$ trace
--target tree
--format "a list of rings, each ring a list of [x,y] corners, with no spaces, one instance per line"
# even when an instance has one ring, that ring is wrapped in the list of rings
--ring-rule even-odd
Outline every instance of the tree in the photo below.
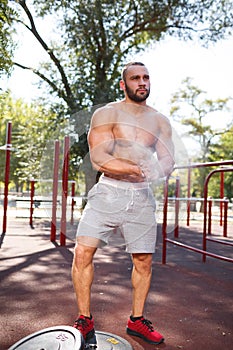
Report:
[[[229,160],[233,160],[233,126],[231,126],[228,131],[227,131],[221,135],[218,141],[211,146],[210,155],[209,159],[211,160],[209,161],[215,161],[221,159]],[[224,175],[224,192],[225,192],[224,196],[225,196],[232,200],[233,198],[233,172],[226,172]],[[210,195],[215,198],[219,197],[220,180],[219,176],[214,176],[211,180],[209,188],[210,188]]]
[[[6,126],[8,121],[12,121],[12,143],[13,149],[11,155],[11,180],[15,185],[17,191],[21,188],[32,178],[38,178],[41,159],[48,140],[61,137],[63,136],[56,127],[56,115],[45,109],[44,107],[37,104],[27,104],[21,99],[14,100],[8,91],[0,95],[0,112],[2,117],[0,124],[0,137],[1,145],[5,144]],[[4,152],[0,152],[0,156],[1,168],[4,167]],[[0,175],[0,181],[3,181],[4,172],[2,171]],[[49,152],[48,157],[52,160],[52,156]],[[61,124],[61,131],[63,128]]]
[[[164,39],[165,35],[178,36],[184,40],[198,38],[205,44],[221,39],[230,33],[233,27],[232,14],[233,3],[229,1],[219,0],[199,0],[195,1],[189,0],[133,1],[117,0],[83,0],[79,1],[73,0],[53,1],[49,0],[33,1],[34,6],[33,10],[37,11],[37,15],[47,20],[52,17],[58,27],[53,30],[60,34],[58,39],[52,43],[46,43],[37,29],[36,20],[28,6],[25,0],[14,0],[16,10],[22,9],[23,13],[15,20],[29,30],[47,53],[49,60],[39,67],[28,67],[22,62],[14,62],[15,65],[24,69],[31,70],[47,85],[50,99],[52,94],[59,97],[58,103],[63,103],[66,109],[63,113],[69,115],[73,126],[80,124],[78,111],[119,98],[120,94],[118,82],[123,63],[131,53],[142,50],[157,41]],[[82,145],[87,149],[86,141]],[[86,134],[86,124],[83,128]],[[23,20],[23,14],[27,16]]]
[[[11,68],[13,64],[12,60],[12,56],[14,47],[13,41],[11,36],[12,30],[12,20],[13,16],[16,17],[16,13],[12,10],[12,8],[8,6],[8,0],[1,0],[0,7],[0,76],[4,74],[5,74],[9,75],[11,71]]]
[[[21,7],[26,15],[29,24],[21,19],[15,19],[31,32],[47,53],[50,59],[46,64],[38,69],[24,66],[21,62],[14,63],[24,69],[30,69],[46,83],[52,93],[56,93],[66,104],[70,113],[76,112],[88,105],[94,105],[107,102],[119,97],[118,80],[122,63],[128,55],[141,50],[157,41],[161,40],[167,35],[178,36],[186,40],[198,37],[206,45],[210,40],[215,41],[222,38],[230,32],[233,26],[232,15],[233,4],[229,1],[215,0],[195,1],[185,0],[157,1],[91,0],[42,1],[34,0],[33,3],[38,15],[48,20],[50,15],[57,21],[53,20],[58,26],[59,40],[52,44],[45,42],[38,31],[32,14],[25,0],[15,0],[16,8]]]
[[[231,99],[230,97],[224,98],[220,98],[213,100],[207,97],[206,96],[206,92],[193,84],[192,79],[188,77],[182,82],[182,86],[177,92],[173,94],[171,101],[171,109],[170,111],[171,115],[175,121],[179,121],[184,127],[184,136],[187,136],[196,142],[197,148],[196,154],[193,160],[202,163],[209,162],[213,160],[211,156],[213,145],[218,141],[221,136],[230,130],[230,126],[223,129],[215,128],[212,121],[216,118],[216,115],[221,118],[221,115],[225,112],[229,111],[229,103]],[[195,193],[199,193],[202,198],[203,194],[203,186],[204,180],[208,172],[207,168],[201,168],[195,171],[196,175],[195,181],[193,185]],[[227,156],[222,154],[222,159]],[[221,158],[217,158],[216,160],[221,160]]]
[[[21,113],[22,109],[21,108],[21,101],[14,102],[9,92],[7,92],[0,94],[0,113],[1,117],[0,122],[0,140],[1,146],[6,144],[6,126],[9,121],[14,122],[14,126],[12,129],[12,142],[13,144],[14,135],[18,133],[18,127],[20,123],[25,122],[23,115]],[[20,182],[15,176],[15,171],[19,166],[16,154],[13,146],[13,150],[11,153],[11,179],[16,185],[17,188]],[[0,150],[0,160],[1,168],[0,177],[0,181],[4,182],[5,162],[5,152]]]
[[[231,99],[230,97],[224,98],[220,98],[213,100],[207,97],[206,96],[206,92],[197,87],[192,83],[192,79],[189,77],[182,81],[182,87],[177,92],[172,95],[170,112],[172,117],[186,127],[185,128],[185,134],[194,139],[200,147],[200,151],[198,148],[198,155],[196,156],[196,160],[202,162],[208,161],[210,148],[214,138],[226,132],[225,129],[214,128],[213,124],[214,117],[216,116],[216,112],[222,113],[229,111],[228,104]]]

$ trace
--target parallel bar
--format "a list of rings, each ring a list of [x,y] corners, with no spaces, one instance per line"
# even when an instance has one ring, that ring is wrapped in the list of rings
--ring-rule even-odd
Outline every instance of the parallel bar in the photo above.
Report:
[[[207,247],[207,242],[206,244],[207,238],[206,240],[207,232],[207,204],[208,198],[207,200],[208,192],[208,184],[210,179],[215,173],[228,172],[233,172],[233,167],[228,167],[230,168],[218,168],[214,170],[211,171],[206,177],[204,184],[204,212],[203,231],[203,242],[202,247],[203,245],[203,251],[207,252],[206,251]],[[203,254],[203,262],[206,262],[206,256],[209,254]]]
[[[191,225],[190,224],[190,209],[191,203],[189,198],[191,197],[191,168],[189,168],[188,171],[188,189],[187,194],[188,198],[187,205],[187,226]]]
[[[174,241],[170,239],[166,239],[166,241],[173,244],[189,250],[205,255],[225,261],[233,263],[233,259],[219,255],[205,251],[202,250],[185,244],[175,241]]]
[[[208,234],[211,235],[212,227],[212,197],[209,197],[208,200]]]
[[[71,184],[71,199],[72,197],[71,206],[71,225],[73,225],[74,221],[74,213],[75,199],[74,201],[75,193],[75,183],[74,180]]]
[[[31,187],[30,192],[30,209],[29,224],[32,229],[33,227],[33,217],[34,207],[34,203],[35,187],[35,180],[31,180],[30,183]]]
[[[164,188],[164,204],[163,221],[162,232],[163,238],[163,242],[162,263],[166,264],[167,241],[168,242],[179,246],[202,254],[202,259],[204,263],[207,256],[213,257],[224,261],[233,262],[233,259],[221,256],[213,253],[207,252],[207,240],[211,240],[207,236],[207,226],[208,219],[207,217],[208,213],[207,206],[209,201],[209,212],[211,215],[211,204],[208,198],[208,185],[209,181],[213,174],[218,173],[229,172],[233,172],[233,166],[225,168],[218,168],[212,171],[206,176],[204,184],[204,196],[203,200],[204,208],[203,233],[202,244],[202,249],[195,248],[167,238],[167,224],[168,196],[168,189],[169,175],[166,179],[166,182]],[[177,167],[174,169],[189,169],[203,167],[230,165],[233,165],[233,160],[229,160],[225,161],[206,163],[199,163],[191,165]],[[224,230],[223,234],[226,238],[227,232],[227,221],[228,203],[228,199],[224,197],[224,201],[222,198],[218,201],[224,204]],[[190,197],[190,192],[187,198],[176,198],[176,203],[180,200],[187,200],[189,203]],[[210,216],[208,228],[209,234],[211,233],[211,218]],[[223,244],[228,244],[228,243],[212,239],[212,241]],[[187,219],[187,224],[189,221]],[[188,219],[188,213],[187,216]]]
[[[168,185],[169,177],[167,177],[164,184],[164,201],[163,218],[162,232],[163,238],[163,243],[162,260],[162,264],[166,264],[166,260],[167,244],[167,219],[168,201]]]
[[[225,161],[210,162],[204,163],[196,163],[190,164],[186,166],[178,166],[173,169],[188,169],[204,167],[219,166],[233,165],[233,160],[227,160]]]
[[[177,176],[176,180],[176,184],[175,197],[175,224],[174,233],[174,237],[177,238],[179,237],[179,203],[178,199],[180,195],[180,180]]]
[[[8,188],[9,184],[10,166],[10,160],[11,144],[12,124],[13,123],[9,122],[7,124],[6,143],[6,149],[5,168],[5,176],[4,195],[3,214],[3,228],[2,233],[4,234],[6,233],[7,223],[7,216],[8,196]]]
[[[56,218],[57,204],[58,184],[59,163],[59,157],[60,149],[60,145],[58,140],[56,140],[54,144],[54,159],[53,178],[53,184],[52,211],[51,229],[50,234],[50,240],[51,242],[55,242],[56,240],[56,224],[57,216]]]
[[[233,246],[233,243],[231,242],[229,242],[225,241],[212,238],[208,238],[208,236],[206,239],[211,242],[211,241],[214,242],[219,243],[225,245]]]
[[[61,220],[60,241],[60,245],[65,247],[66,243],[66,226],[67,222],[66,213],[67,206],[68,186],[68,178],[69,158],[69,136],[65,136],[64,141],[64,149],[63,166],[62,187],[62,207]]]
[[[228,205],[229,201],[228,198],[224,198],[224,203],[223,201],[224,207],[224,217],[223,232],[223,237],[227,237],[227,229],[228,217],[227,213],[228,215]]]
[[[220,198],[223,199],[224,197],[224,172],[221,172],[220,175]],[[224,203],[220,202],[220,226],[224,225],[223,224],[223,204]]]

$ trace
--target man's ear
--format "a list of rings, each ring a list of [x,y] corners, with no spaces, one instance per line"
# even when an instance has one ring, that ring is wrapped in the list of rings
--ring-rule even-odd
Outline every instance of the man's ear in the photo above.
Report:
[[[125,91],[125,82],[122,80],[120,80],[120,90]]]

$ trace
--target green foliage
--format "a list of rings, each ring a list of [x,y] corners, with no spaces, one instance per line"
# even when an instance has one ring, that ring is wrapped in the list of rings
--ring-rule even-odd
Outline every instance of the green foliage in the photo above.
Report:
[[[12,17],[15,13],[8,5],[9,0],[1,0],[0,5],[0,76],[4,74],[10,75],[12,64],[12,57],[13,51],[15,46],[11,37],[12,30],[11,25],[12,27]]]
[[[17,189],[32,178],[38,178],[40,174],[40,170],[41,160],[45,153],[45,149],[47,142],[63,136],[62,130],[65,130],[61,123],[58,130],[56,119],[56,115],[47,110],[42,106],[34,104],[26,104],[22,99],[14,100],[13,99],[8,91],[0,95],[0,112],[2,117],[0,123],[0,135],[1,145],[5,144],[6,126],[8,121],[12,121],[12,143],[13,149],[11,153],[11,179],[15,184]],[[1,151],[0,154],[0,161],[2,170],[0,174],[0,181],[3,181],[5,152]],[[51,167],[53,156],[51,153],[47,154]]]
[[[174,120],[178,121],[185,126],[184,130],[184,134],[195,140],[199,146],[198,153],[195,158],[196,161],[205,162],[209,160],[210,148],[217,136],[222,134],[223,130],[214,127],[213,123],[209,121],[211,116],[215,118],[217,111],[218,113],[229,112],[229,107],[230,97],[213,100],[206,98],[206,92],[194,85],[191,78],[187,78],[182,81],[182,86],[177,92],[173,94],[171,101],[171,108],[170,112]]]
[[[213,100],[206,98],[206,92],[194,85],[191,78],[187,78],[182,82],[182,86],[177,92],[173,94],[171,102],[171,115],[175,120],[180,122],[185,127],[184,134],[195,141],[198,146],[197,152],[193,158],[193,161],[202,163],[214,161],[221,161],[221,159],[233,159],[232,154],[226,146],[228,141],[232,147],[232,127],[221,129],[215,128],[213,122],[208,122],[208,118],[212,120],[217,116],[221,116],[223,112],[229,111],[229,103],[232,98],[220,98]],[[193,171],[192,190],[195,194],[195,196],[203,197],[203,186],[206,175],[210,172],[210,168],[200,168]],[[211,180],[210,189],[210,195],[219,197],[219,180],[216,176],[215,179]],[[227,178],[232,175],[226,175]]]
[[[197,1],[187,0],[136,1],[114,0],[83,0],[79,1],[73,0],[54,1],[48,0],[34,0],[30,5],[25,1],[14,0],[16,10],[24,10],[20,15],[20,23],[30,30],[50,57],[50,61],[39,68],[33,70],[46,84],[50,92],[56,93],[66,104],[71,114],[85,107],[115,100],[120,95],[118,85],[119,73],[125,60],[135,52],[140,51],[162,39],[167,35],[177,36],[185,40],[198,38],[205,44],[222,38],[232,31],[232,12],[233,6],[231,2],[220,0],[201,0]],[[52,20],[55,25],[53,43],[45,43],[36,26],[36,19],[32,14],[33,10],[46,21]],[[29,67],[25,67],[20,63],[21,68],[33,69]],[[27,21],[22,20],[26,13]]]
[[[210,160],[212,161],[216,161],[221,159],[228,160],[233,160],[233,126],[231,126],[227,132],[223,133],[220,137],[218,142],[213,144],[211,148]],[[233,172],[226,172],[224,175],[224,188],[225,196],[232,200],[233,196]],[[219,195],[220,181],[220,177],[219,175],[215,175],[211,181],[210,184],[210,194],[211,196],[216,198],[217,195]]]
[[[29,4],[24,0],[13,0],[10,4],[18,14],[17,23],[23,25],[25,29],[30,31],[48,55],[49,60],[38,67],[28,67],[22,62],[13,62],[16,66],[33,71],[47,87],[49,104],[55,104],[55,108],[59,110],[59,115],[68,115],[72,125],[78,111],[120,98],[119,81],[121,67],[130,56],[163,39],[167,35],[177,36],[185,40],[199,38],[205,46],[211,41],[215,41],[227,36],[232,30],[233,25],[232,16],[233,3],[229,1],[219,0],[163,0],[159,1],[111,0],[54,0],[35,0]],[[43,18],[45,23],[51,20],[54,25],[52,37],[53,41],[45,42],[38,30],[36,22],[37,18],[33,15],[33,11]],[[72,162],[76,168],[77,159],[85,157],[87,152],[86,135],[82,133],[80,137],[80,143],[73,148]]]

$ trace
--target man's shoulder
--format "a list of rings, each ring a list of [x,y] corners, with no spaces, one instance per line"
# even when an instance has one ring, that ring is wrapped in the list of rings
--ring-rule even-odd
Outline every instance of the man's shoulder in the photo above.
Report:
[[[118,106],[121,103],[119,102],[110,102],[106,104],[105,105],[100,107],[96,109],[93,115],[99,114],[102,113],[109,113],[110,111],[114,112],[114,111]]]
[[[117,109],[115,108],[115,104],[118,102],[112,102],[102,106],[95,110],[92,117],[92,123],[91,121],[92,126],[102,125],[107,123],[109,124],[113,123],[116,118]]]
[[[170,124],[169,118],[159,111],[153,107],[149,106],[148,105],[149,111],[150,109],[151,114],[156,120],[161,122],[162,123],[168,123]]]

